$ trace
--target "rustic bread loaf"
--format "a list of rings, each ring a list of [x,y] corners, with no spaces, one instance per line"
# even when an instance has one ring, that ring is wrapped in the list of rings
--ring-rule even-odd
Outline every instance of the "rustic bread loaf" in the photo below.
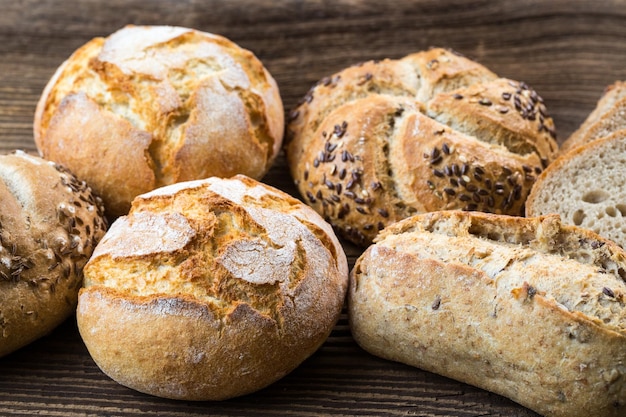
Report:
[[[91,191],[87,185],[54,163],[19,151],[6,155],[0,155],[0,225],[0,356],[6,355],[48,333],[75,312],[78,292],[82,282],[82,269],[99,240],[103,236],[107,226],[101,202]]]
[[[215,176],[227,177],[240,173],[259,179],[268,171],[281,147],[284,127],[283,107],[275,80],[253,54],[222,37],[186,28],[159,26],[128,26],[105,38],[95,38],[74,52],[70,58],[60,66],[46,87],[37,106],[34,124],[35,141],[40,154],[67,167],[89,183],[103,199],[110,215],[126,214],[135,196],[161,186],[177,182]]]
[[[305,201],[336,227],[343,236],[355,243],[365,246],[386,225],[416,213],[448,209],[476,210],[521,215],[525,199],[537,175],[551,162],[557,151],[553,121],[548,115],[542,99],[524,83],[498,77],[483,66],[447,50],[434,48],[395,60],[372,61],[348,68],[322,80],[310,90],[299,105],[290,114],[287,131],[286,152],[291,173]]]
[[[626,129],[626,82],[618,81],[607,87],[603,95],[598,102],[595,108],[581,125],[560,147],[560,153],[563,154],[576,147],[608,135],[618,130]]]
[[[610,239],[626,249],[626,191],[623,186],[626,182],[626,129],[622,129],[602,139],[598,139],[573,149],[557,158],[538,178],[527,200],[526,209],[526,216],[536,216],[552,213],[558,213],[564,222],[590,229],[606,238]]]
[[[348,296],[350,325],[356,341],[366,350],[375,355],[421,368],[503,395],[545,416],[560,417],[618,417],[626,414],[626,253],[615,244],[585,229],[561,224],[557,215],[528,218],[473,212],[449,211],[417,215],[386,228],[357,261],[352,271]]]
[[[230,179],[211,178],[167,186],[136,198],[129,214],[118,219],[101,242],[85,269],[85,287],[80,291],[77,316],[80,333],[94,360],[103,371],[119,383],[145,393],[168,398],[192,400],[221,400],[255,391],[277,380],[295,368],[325,341],[340,314],[348,284],[348,268],[345,255],[330,226],[310,208],[284,193],[243,176]]]

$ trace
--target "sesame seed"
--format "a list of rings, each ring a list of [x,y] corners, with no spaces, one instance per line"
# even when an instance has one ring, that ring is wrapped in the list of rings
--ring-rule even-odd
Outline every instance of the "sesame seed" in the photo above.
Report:
[[[339,177],[342,181],[345,177],[347,172],[345,168],[342,168],[339,172]]]
[[[440,171],[442,170],[434,169],[433,172],[434,175],[438,177],[443,177],[445,176],[444,172]]]
[[[457,93],[456,92],[453,96],[454,99],[459,100],[463,99],[463,95]]]
[[[443,192],[444,191],[447,194],[453,196],[456,194],[455,190],[451,188],[444,188]]]
[[[379,208],[378,211],[378,212],[382,217],[387,218],[389,217],[389,214],[387,210],[383,208]]]
[[[489,99],[485,98],[482,98],[478,101],[480,105],[487,106],[491,106],[492,104],[492,103]]]
[[[450,155],[450,149],[447,143],[443,143],[442,146],[442,150],[446,155]]]
[[[507,92],[503,92],[502,94],[502,98],[505,100],[509,100],[511,97],[511,93]]]

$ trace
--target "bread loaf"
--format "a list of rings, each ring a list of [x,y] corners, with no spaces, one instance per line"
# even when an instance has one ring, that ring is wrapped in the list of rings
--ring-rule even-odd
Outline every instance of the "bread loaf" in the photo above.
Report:
[[[621,129],[626,129],[626,82],[618,81],[606,88],[604,93],[593,110],[581,125],[560,147],[560,153],[563,154],[578,146],[609,135]]]
[[[447,50],[436,48],[394,60],[372,61],[348,68],[322,80],[309,91],[297,108],[290,113],[287,134],[286,152],[291,173],[305,201],[336,227],[343,236],[355,243],[365,246],[385,226],[412,214],[447,209],[475,210],[521,215],[526,197],[536,177],[552,160],[557,153],[554,125],[540,96],[524,83],[501,78],[479,64]]]
[[[37,106],[34,123],[35,142],[41,155],[64,165],[88,182],[103,199],[110,215],[117,216],[127,212],[134,196],[164,185],[212,176],[228,177],[240,173],[259,179],[268,171],[281,147],[284,127],[283,107],[276,82],[253,53],[220,36],[181,27],[153,26],[128,26],[104,38],[95,38],[78,49],[58,69],[44,90]]]
[[[626,248],[626,191],[623,186],[626,181],[626,129],[622,129],[606,137],[594,140],[571,150],[558,158],[538,178],[529,195],[526,206],[526,216],[536,216],[552,213],[558,213],[565,223],[588,228]]]
[[[547,417],[616,417],[626,415],[626,253],[615,244],[585,229],[561,224],[557,215],[534,218],[515,217],[474,212],[449,211],[417,215],[386,228],[357,261],[352,271],[348,296],[350,325],[354,337],[363,348],[375,355],[421,368],[503,395]]]
[[[10,353],[48,333],[75,312],[78,292],[82,282],[82,269],[106,229],[106,223],[101,202],[84,182],[77,180],[70,172],[51,162],[19,151],[6,155],[0,155],[0,225],[0,357]]]
[[[85,287],[80,291],[77,318],[79,331],[93,359],[104,372],[119,383],[145,393],[167,398],[191,400],[221,400],[253,392],[279,379],[295,368],[325,341],[340,314],[348,284],[348,269],[345,255],[331,228],[310,208],[284,193],[243,176],[230,179],[213,178],[167,186],[136,198],[129,214],[118,219],[100,243],[85,269]]]

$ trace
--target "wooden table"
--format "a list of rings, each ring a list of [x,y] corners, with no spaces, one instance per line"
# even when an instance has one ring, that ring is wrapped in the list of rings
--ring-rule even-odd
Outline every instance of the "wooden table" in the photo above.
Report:
[[[561,141],[571,133],[594,106],[605,86],[619,79],[626,80],[626,0],[513,0],[509,1],[457,0],[384,1],[380,0],[291,0],[287,1],[251,0],[107,0],[0,0],[0,151],[18,148],[35,151],[31,128],[34,109],[42,89],[56,67],[78,47],[94,36],[104,36],[127,24],[167,24],[191,27],[223,35],[257,54],[278,81],[287,112],[315,81],[348,65],[370,59],[400,56],[432,46],[450,47],[481,62],[500,75],[527,82],[541,94],[555,120]],[[323,347],[291,374],[275,384],[253,395],[219,403],[170,401],[144,395],[118,385],[98,370],[80,339],[73,318],[44,338],[0,360],[0,415],[97,416],[291,415],[300,416],[337,415],[503,416],[533,416],[537,415],[502,397],[427,372],[374,357],[361,350],[351,338],[345,313]],[[296,195],[282,157],[264,181]],[[345,245],[351,265],[361,250]]]

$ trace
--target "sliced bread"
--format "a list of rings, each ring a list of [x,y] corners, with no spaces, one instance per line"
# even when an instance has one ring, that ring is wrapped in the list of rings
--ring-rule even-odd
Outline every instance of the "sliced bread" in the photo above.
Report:
[[[556,159],[538,178],[532,189],[526,202],[526,216],[530,217],[554,213],[560,214],[563,222],[587,228],[592,230],[604,237],[612,240],[626,248],[626,190],[623,186],[626,182],[626,129],[622,129],[605,137],[577,147]]]

